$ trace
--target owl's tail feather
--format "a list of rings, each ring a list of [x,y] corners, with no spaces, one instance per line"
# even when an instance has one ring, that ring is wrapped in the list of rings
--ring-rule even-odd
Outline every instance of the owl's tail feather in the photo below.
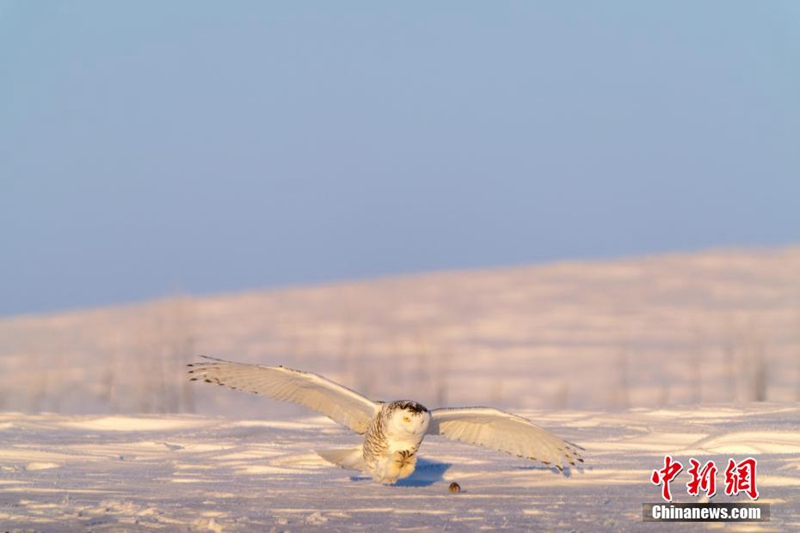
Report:
[[[363,458],[363,452],[361,447],[351,449],[343,449],[321,450],[317,452],[322,458],[345,469],[358,470],[363,472],[368,470],[367,466]]]

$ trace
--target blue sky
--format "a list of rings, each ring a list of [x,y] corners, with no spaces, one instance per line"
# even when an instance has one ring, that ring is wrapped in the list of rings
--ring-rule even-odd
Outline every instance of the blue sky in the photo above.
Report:
[[[179,291],[200,294],[444,269],[499,266],[578,258],[594,258],[735,245],[800,243],[800,3],[791,1],[563,2],[98,2],[0,1],[0,314],[32,313],[139,300]]]

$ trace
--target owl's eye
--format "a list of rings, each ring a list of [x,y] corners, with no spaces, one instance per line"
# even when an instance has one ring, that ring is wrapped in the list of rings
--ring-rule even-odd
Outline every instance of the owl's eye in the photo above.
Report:
[[[409,423],[411,422],[409,421],[411,421],[409,417],[405,416],[404,415],[403,420],[404,422]]]

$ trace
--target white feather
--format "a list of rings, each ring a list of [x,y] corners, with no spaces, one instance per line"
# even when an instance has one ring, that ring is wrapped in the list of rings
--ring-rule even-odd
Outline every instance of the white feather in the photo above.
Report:
[[[345,469],[356,470],[368,473],[369,469],[363,457],[363,448],[360,446],[352,449],[341,449],[321,450],[317,452],[322,458]]]
[[[365,433],[375,415],[380,411],[381,405],[345,387],[316,374],[286,368],[236,363],[214,358],[202,356],[212,362],[191,364],[193,379],[227,386],[234,389],[257,394],[262,394],[273,399],[297,403],[324,415],[360,434]]]
[[[200,380],[303,405],[365,436],[363,445],[355,449],[320,452],[323,457],[341,466],[368,470],[378,482],[391,484],[412,474],[416,464],[416,453],[426,434],[437,435],[469,444],[478,445],[533,460],[562,469],[566,463],[573,465],[582,461],[578,447],[535,425],[527,419],[499,410],[485,407],[451,408],[428,411],[424,406],[409,400],[386,403],[372,401],[345,387],[316,374],[284,368],[236,363],[203,356],[208,361],[191,365],[192,380]]]
[[[535,425],[526,419],[494,408],[474,407],[470,408],[435,409],[431,411],[432,417],[427,434],[440,435],[447,438],[469,444],[478,445],[533,460],[562,469],[565,462],[574,466],[576,461],[583,462],[578,451],[578,447]]]

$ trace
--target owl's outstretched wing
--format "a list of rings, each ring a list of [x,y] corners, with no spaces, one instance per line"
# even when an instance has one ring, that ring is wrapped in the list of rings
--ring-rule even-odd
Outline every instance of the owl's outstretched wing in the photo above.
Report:
[[[210,362],[193,363],[189,365],[192,382],[200,380],[255,394],[262,394],[270,398],[299,404],[322,414],[360,434],[365,433],[372,419],[380,410],[380,404],[369,399],[345,387],[316,374],[281,367],[272,367],[231,362],[206,356],[201,356]]]
[[[584,462],[579,453],[580,448],[535,425],[526,419],[497,409],[481,407],[455,408],[435,409],[431,412],[432,417],[427,433],[433,435],[440,435],[453,440],[486,447],[521,457],[537,461],[562,470],[566,463],[573,466],[578,462]]]

